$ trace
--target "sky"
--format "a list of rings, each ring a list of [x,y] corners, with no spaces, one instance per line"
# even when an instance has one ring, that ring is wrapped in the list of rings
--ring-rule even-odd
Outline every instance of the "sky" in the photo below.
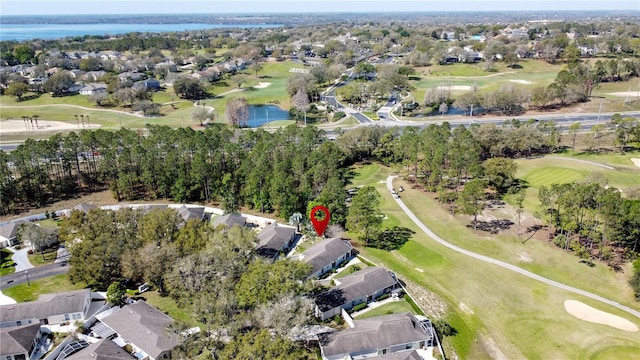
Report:
[[[480,1],[466,0],[300,0],[259,1],[253,0],[126,0],[0,0],[0,15],[39,15],[112,14],[157,14],[180,13],[275,13],[306,12],[340,12],[433,11],[524,11],[627,10],[640,11],[640,0],[586,0],[582,1],[568,0],[513,0],[509,1],[501,0]]]

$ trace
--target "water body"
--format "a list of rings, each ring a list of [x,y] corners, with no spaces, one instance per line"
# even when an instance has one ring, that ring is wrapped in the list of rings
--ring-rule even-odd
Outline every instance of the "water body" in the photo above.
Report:
[[[284,110],[274,105],[249,105],[249,117],[247,122],[248,127],[254,128],[259,127],[264,125],[268,122],[279,120],[286,120],[290,119],[290,115],[289,111]]]
[[[104,23],[82,24],[54,24],[50,23],[34,24],[12,24],[0,23],[0,41],[10,40],[23,41],[37,39],[49,40],[70,37],[89,35],[115,35],[136,32],[148,32],[155,33],[228,28],[269,28],[280,27],[283,25],[277,24],[215,24],[193,23],[157,24],[122,24]]]

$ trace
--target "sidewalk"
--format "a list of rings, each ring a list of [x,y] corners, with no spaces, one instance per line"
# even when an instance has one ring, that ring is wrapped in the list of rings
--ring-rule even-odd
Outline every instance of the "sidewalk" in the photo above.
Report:
[[[6,305],[15,304],[17,303],[14,299],[7,296],[2,293],[2,291],[0,291],[0,305]]]

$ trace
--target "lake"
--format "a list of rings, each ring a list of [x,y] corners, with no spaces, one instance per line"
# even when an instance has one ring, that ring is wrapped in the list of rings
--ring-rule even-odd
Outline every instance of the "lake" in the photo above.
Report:
[[[284,110],[274,105],[250,105],[249,108],[249,117],[247,121],[247,126],[253,128],[259,127],[268,123],[269,122],[279,120],[286,120],[290,119],[290,115],[289,111]]]
[[[280,27],[283,25],[275,24],[215,24],[193,23],[159,24],[119,24],[105,23],[83,24],[5,24],[0,23],[0,41],[13,40],[22,41],[36,39],[48,40],[69,37],[89,35],[114,35],[135,32],[148,32],[155,33],[228,28],[269,28]]]

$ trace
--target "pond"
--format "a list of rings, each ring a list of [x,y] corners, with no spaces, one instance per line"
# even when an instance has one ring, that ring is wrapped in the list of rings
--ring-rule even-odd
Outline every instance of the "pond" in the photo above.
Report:
[[[453,106],[449,106],[447,111],[444,115],[439,112],[437,107],[431,112],[427,114],[424,114],[420,113],[415,115],[415,117],[427,117],[431,116],[448,115],[468,115],[468,111],[464,109],[457,108]],[[475,109],[474,112],[475,114]]]
[[[290,115],[289,111],[284,110],[274,105],[248,105],[249,111],[249,116],[247,122],[247,126],[253,128],[259,127],[264,125],[271,121],[282,120],[286,120],[290,119]]]

